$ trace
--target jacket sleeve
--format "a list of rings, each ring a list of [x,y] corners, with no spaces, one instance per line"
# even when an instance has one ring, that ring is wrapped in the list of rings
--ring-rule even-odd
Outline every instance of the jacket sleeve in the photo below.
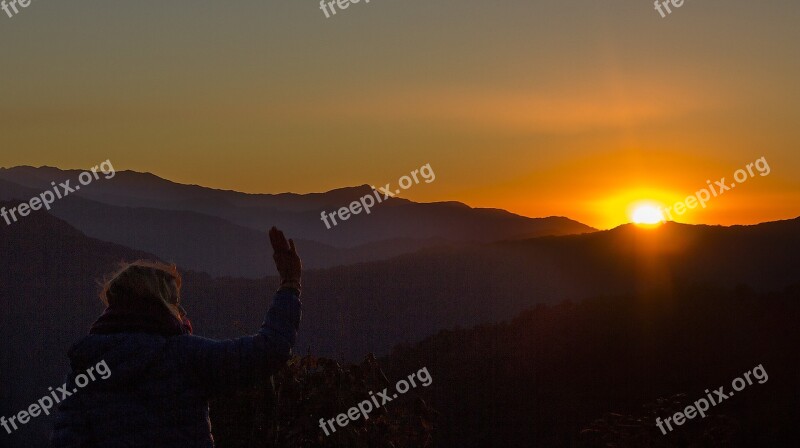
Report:
[[[247,387],[272,374],[285,364],[291,358],[291,350],[295,343],[301,315],[301,303],[299,299],[299,290],[284,288],[276,293],[272,304],[258,334],[231,340],[220,341],[193,336],[178,336],[178,356],[182,357],[189,374],[198,379],[201,387],[211,395],[216,395],[228,391]]]

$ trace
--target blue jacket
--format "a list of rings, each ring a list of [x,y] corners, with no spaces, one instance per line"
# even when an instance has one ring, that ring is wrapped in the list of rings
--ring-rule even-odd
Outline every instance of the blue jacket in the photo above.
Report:
[[[297,290],[283,289],[275,294],[274,301],[258,334],[227,341],[218,341],[191,335],[168,337],[145,334],[88,335],[70,350],[72,371],[68,376],[66,389],[71,395],[61,401],[57,413],[52,441],[54,448],[210,448],[214,447],[208,411],[208,401],[211,397],[263,381],[283,365],[290,358],[301,316],[301,306]],[[100,377],[98,363],[104,362],[110,372]],[[87,370],[93,367],[95,380],[87,382]]]

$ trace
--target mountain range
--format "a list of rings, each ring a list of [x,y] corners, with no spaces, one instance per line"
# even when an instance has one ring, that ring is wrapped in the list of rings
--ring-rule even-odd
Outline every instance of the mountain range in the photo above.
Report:
[[[472,208],[458,202],[419,203],[392,197],[374,208],[370,215],[362,214],[328,229],[320,218],[321,212],[337,210],[372,192],[367,185],[312,194],[249,194],[174,183],[147,173],[121,171],[106,179],[102,176],[93,183],[55,203],[51,212],[92,237],[147,251],[188,268],[219,276],[258,278],[265,276],[270,268],[270,256],[264,249],[269,244],[264,231],[274,225],[291,230],[291,234],[305,249],[306,267],[322,268],[383,259],[429,247],[474,241],[490,241],[525,236],[559,235],[591,232],[595,229],[564,217],[528,218],[500,210]],[[51,183],[77,179],[80,171],[51,168],[16,167],[0,170],[0,200],[26,201],[51,188]]]
[[[145,258],[176,262],[184,275],[183,301],[198,334],[221,339],[251,333],[259,327],[271,293],[277,285],[266,240],[257,228],[270,216],[287,215],[278,222],[290,236],[297,235],[297,247],[307,268],[304,275],[304,316],[296,352],[356,361],[369,352],[384,356],[399,344],[409,347],[443,330],[500,324],[536,307],[594,297],[632,296],[640,300],[637,313],[653,313],[648,303],[670,304],[669,298],[688,285],[711,288],[745,287],[760,295],[787,289],[800,280],[800,218],[745,226],[699,226],[669,223],[653,229],[627,225],[601,232],[565,218],[527,218],[496,210],[474,209],[458,203],[418,204],[398,198],[373,215],[345,225],[385,227],[358,238],[338,237],[317,222],[319,209],[343,203],[365,190],[356,188],[311,195],[249,195],[174,184],[146,174],[121,172],[108,181],[102,180],[56,203],[50,212],[36,211],[9,226],[0,221],[0,342],[0,414],[9,416],[44,394],[47,386],[59,386],[67,369],[66,350],[85,333],[102,308],[97,296],[99,281],[121,261]],[[43,190],[50,181],[76,177],[77,173],[25,169],[0,170],[0,207],[13,207]],[[43,446],[50,421],[43,417],[10,438],[18,446]],[[408,232],[407,226],[429,229],[423,234]],[[116,186],[114,180],[123,180],[132,190]]]

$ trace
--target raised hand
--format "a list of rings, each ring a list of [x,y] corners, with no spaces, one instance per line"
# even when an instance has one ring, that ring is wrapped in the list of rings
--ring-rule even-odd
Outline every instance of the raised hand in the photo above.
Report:
[[[282,231],[273,226],[269,233],[271,244],[274,252],[273,256],[276,266],[281,278],[281,287],[294,288],[301,291],[302,262],[296,251],[293,239],[287,240]]]

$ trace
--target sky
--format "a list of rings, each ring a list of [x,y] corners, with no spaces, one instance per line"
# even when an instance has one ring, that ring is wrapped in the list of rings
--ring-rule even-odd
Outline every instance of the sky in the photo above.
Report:
[[[109,158],[117,170],[147,171],[174,181],[248,192],[319,192],[358,184],[384,185],[430,162],[437,181],[407,189],[402,196],[419,202],[457,200],[476,207],[501,208],[527,216],[566,216],[598,228],[610,228],[630,220],[630,206],[644,200],[670,206],[723,177],[731,184],[733,173],[763,156],[770,166],[769,176],[757,176],[675,219],[686,223],[743,224],[800,217],[800,3],[690,0],[663,19],[650,1],[516,0],[497,2],[470,0],[363,0],[327,19],[315,0],[207,1],[36,0],[11,19],[0,11],[0,167],[22,165],[88,168]]]

